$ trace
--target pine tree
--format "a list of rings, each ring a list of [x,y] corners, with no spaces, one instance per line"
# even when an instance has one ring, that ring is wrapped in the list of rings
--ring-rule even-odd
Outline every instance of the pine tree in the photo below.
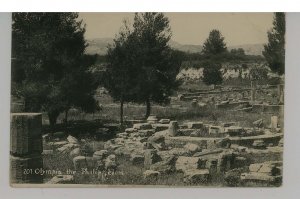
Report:
[[[269,31],[268,32],[268,44],[264,45],[264,49],[263,54],[269,66],[272,71],[277,73],[280,75],[284,74],[285,68],[285,13],[276,13],[274,14],[273,23],[273,28]]]

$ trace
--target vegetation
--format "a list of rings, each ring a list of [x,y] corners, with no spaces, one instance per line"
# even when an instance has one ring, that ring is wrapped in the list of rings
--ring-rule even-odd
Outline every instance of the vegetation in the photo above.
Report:
[[[125,25],[125,32],[120,32],[119,37],[114,40],[114,45],[108,50],[108,73],[109,77],[108,85],[115,85],[113,86],[106,86],[109,91],[116,100],[120,100],[122,102],[127,101],[146,104],[146,112],[145,117],[150,116],[151,106],[151,102],[162,103],[168,103],[173,90],[179,86],[179,82],[175,79],[179,71],[181,63],[181,53],[173,50],[169,47],[168,43],[171,37],[171,32],[168,18],[161,13],[136,13],[134,19],[133,30],[129,30]],[[121,119],[122,117],[122,109],[121,111]]]
[[[97,107],[97,103],[93,97],[94,92],[97,87],[91,75],[87,70],[95,61],[95,56],[90,56],[83,54],[87,45],[84,38],[85,28],[82,22],[77,20],[79,14],[75,13],[13,13],[13,23],[12,27],[13,31],[12,56],[12,94],[19,97],[23,98],[25,102],[25,111],[32,111],[36,112],[43,111],[47,112],[51,125],[55,124],[58,116],[61,112],[65,112],[67,120],[68,110],[72,107],[78,107],[88,112],[93,112]]]
[[[227,49],[226,45],[224,41],[224,38],[219,30],[214,29],[209,33],[209,37],[208,38],[204,43],[202,52],[203,54],[208,56],[217,55],[224,53],[228,50]]]
[[[211,62],[207,64],[203,71],[203,82],[208,85],[212,85],[212,84],[216,85],[221,84],[223,80],[221,70],[220,72],[221,67],[221,64],[217,63],[213,63]]]
[[[268,33],[268,44],[264,45],[264,49],[263,54],[269,66],[272,71],[277,73],[280,75],[284,74],[285,68],[285,13],[275,13],[273,21],[273,28]]]

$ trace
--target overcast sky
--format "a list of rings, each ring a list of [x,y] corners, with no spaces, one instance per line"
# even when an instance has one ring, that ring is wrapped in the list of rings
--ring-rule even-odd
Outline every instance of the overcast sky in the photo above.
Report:
[[[219,29],[225,38],[225,42],[230,46],[235,45],[265,43],[267,42],[267,31],[272,28],[273,13],[164,13],[169,18],[172,32],[172,40],[173,40],[182,44],[189,44],[202,45],[208,36],[211,29]],[[134,14],[132,13],[80,13],[79,17],[83,19],[87,26],[85,35],[87,39],[100,38],[112,38],[120,29],[123,20],[127,19],[132,22]]]

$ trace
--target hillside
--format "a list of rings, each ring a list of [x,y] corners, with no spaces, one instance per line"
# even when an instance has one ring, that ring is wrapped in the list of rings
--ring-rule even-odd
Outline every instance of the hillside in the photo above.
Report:
[[[98,54],[103,55],[107,52],[107,48],[108,44],[112,44],[113,42],[113,38],[96,38],[91,40],[87,40],[87,41],[89,45],[86,49],[86,53],[89,54]],[[230,50],[234,48],[242,48],[244,49],[246,54],[249,55],[262,55],[263,45],[264,44],[244,44],[246,45],[229,46],[228,49]],[[171,40],[170,42],[170,46],[174,49],[186,52],[194,53],[201,52],[203,46],[199,45],[195,45],[181,44],[175,41]]]

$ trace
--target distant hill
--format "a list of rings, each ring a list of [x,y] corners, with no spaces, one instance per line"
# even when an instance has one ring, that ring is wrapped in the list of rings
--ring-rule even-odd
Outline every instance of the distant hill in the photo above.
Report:
[[[262,52],[264,48],[264,44],[246,44],[242,45],[230,46],[229,45],[228,50],[230,50],[234,48],[243,48],[245,52],[245,54],[250,55],[262,55]]]
[[[113,42],[113,38],[94,38],[96,39],[89,40],[87,41],[89,45],[86,49],[86,53],[89,54],[98,54],[102,55],[106,54],[108,44],[112,44]],[[263,45],[264,44],[248,44],[244,45],[229,46],[227,50],[230,50],[234,48],[242,48],[244,49],[246,54],[251,55],[262,55]],[[194,53],[201,52],[202,48],[202,46],[201,45],[197,45],[181,44],[175,41],[171,40],[170,42],[170,46],[174,49],[186,52]]]

